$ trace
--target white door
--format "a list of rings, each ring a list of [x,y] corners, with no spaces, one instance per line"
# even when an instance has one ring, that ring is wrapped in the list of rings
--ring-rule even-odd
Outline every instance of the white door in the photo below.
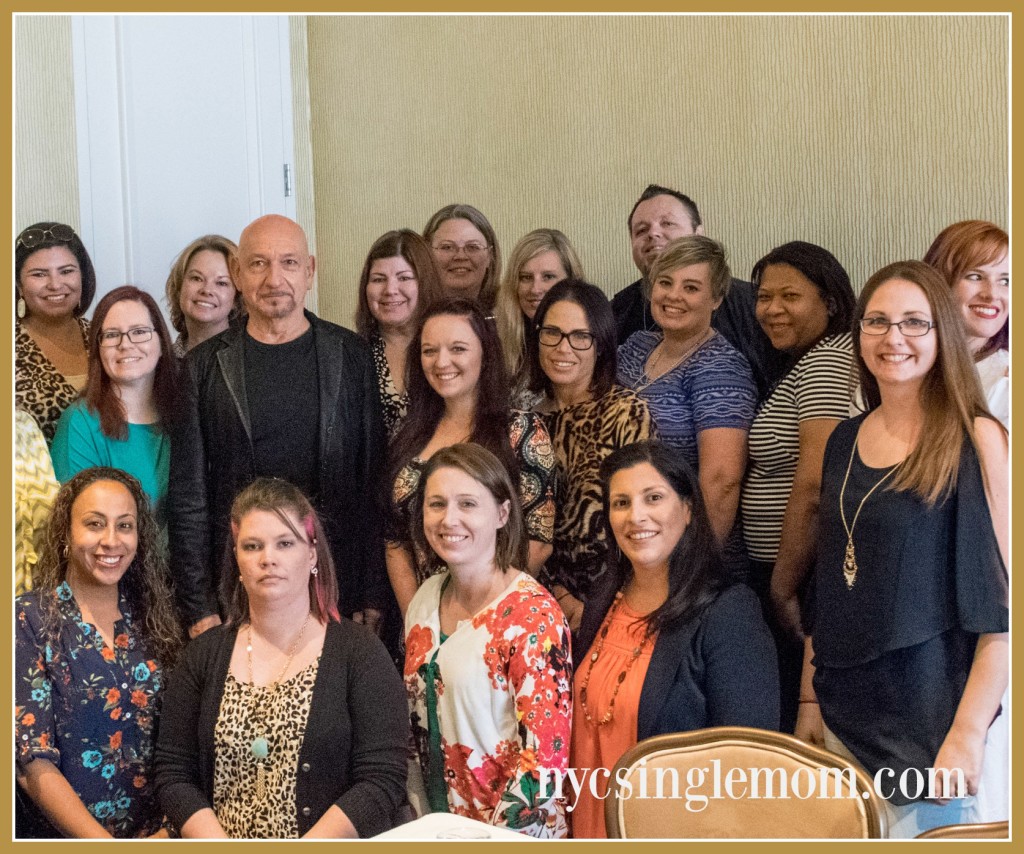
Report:
[[[279,213],[295,218],[295,199],[284,178],[294,162],[287,17],[222,15],[72,16],[82,235],[97,268],[98,295],[127,282],[151,292],[163,307],[163,290],[172,260],[194,237],[216,232],[236,241],[243,226],[262,214]]]

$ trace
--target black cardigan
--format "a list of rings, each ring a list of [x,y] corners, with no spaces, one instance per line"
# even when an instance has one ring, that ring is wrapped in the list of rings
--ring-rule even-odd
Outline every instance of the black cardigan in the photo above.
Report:
[[[335,803],[351,821],[362,838],[390,829],[394,813],[405,797],[409,721],[403,684],[382,643],[366,628],[345,620],[328,624],[300,755],[296,791],[296,810],[300,837]],[[156,783],[162,808],[178,830],[198,810],[213,807],[214,731],[238,629],[218,626],[192,641],[172,675],[164,696],[154,763]]]
[[[725,725],[739,725],[778,731],[780,694],[776,650],[756,596],[747,586],[737,584],[723,590],[698,618],[685,623],[677,621],[659,631],[642,688],[638,713],[638,740],[661,734]],[[577,674],[586,667],[585,659],[619,588],[617,573],[605,572],[588,598],[579,630],[573,640],[573,660],[578,662]]]

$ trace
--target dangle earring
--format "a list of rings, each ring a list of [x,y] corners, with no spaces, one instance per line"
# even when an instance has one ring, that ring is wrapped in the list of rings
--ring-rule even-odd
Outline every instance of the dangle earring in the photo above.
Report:
[[[312,576],[316,577],[318,573],[318,566],[314,565],[311,569],[310,571]]]
[[[16,305],[16,311],[18,319],[24,319],[27,313],[27,307],[25,301],[23,297],[19,296]]]

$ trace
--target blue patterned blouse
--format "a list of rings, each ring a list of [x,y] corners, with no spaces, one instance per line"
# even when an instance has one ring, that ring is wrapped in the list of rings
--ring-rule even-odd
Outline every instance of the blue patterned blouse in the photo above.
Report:
[[[748,362],[721,334],[715,334],[680,365],[645,386],[645,363],[662,337],[661,332],[639,331],[618,348],[618,384],[634,390],[648,405],[659,439],[683,451],[688,461],[696,471],[698,464],[697,435],[704,430],[723,427],[749,430],[756,408],[757,392]]]
[[[123,618],[116,623],[112,650],[93,626],[85,622],[68,583],[62,582],[53,595],[33,591],[16,599],[15,723],[16,761],[23,766],[40,757],[54,763],[90,812],[114,837],[143,837],[159,830],[162,818],[151,777],[154,723],[158,715],[162,674],[161,666],[149,656],[123,597],[119,605]],[[63,621],[56,649],[42,639],[43,616],[39,604],[41,596],[56,595]]]

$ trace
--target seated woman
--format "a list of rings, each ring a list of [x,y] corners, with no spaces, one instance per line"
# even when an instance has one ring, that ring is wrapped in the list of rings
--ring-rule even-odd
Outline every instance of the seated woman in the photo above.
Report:
[[[442,291],[445,296],[475,301],[485,313],[490,313],[494,307],[501,267],[501,256],[496,234],[488,219],[474,206],[463,204],[452,204],[444,207],[431,216],[423,231],[423,236],[432,249],[441,281]]]
[[[527,554],[523,517],[507,469],[492,453],[475,444],[458,444],[438,451],[425,466],[414,503],[415,517],[422,520],[415,537],[437,573],[427,580],[415,595],[406,614],[405,682],[411,711],[412,735],[418,761],[410,770],[410,798],[420,813],[448,811],[543,838],[565,837],[566,827],[562,803],[554,798],[554,783],[541,792],[535,769],[567,771],[568,745],[572,718],[569,631],[560,608],[547,591],[520,568]]]
[[[1007,233],[993,223],[976,220],[957,222],[943,230],[935,239],[923,260],[943,274],[952,289],[966,328],[968,345],[981,379],[989,409],[1009,431],[1010,410],[1009,405],[1009,242]]]
[[[420,313],[440,296],[441,286],[431,251],[422,237],[408,229],[386,232],[371,245],[360,277],[358,306],[355,318],[355,329],[370,345],[377,377],[384,424],[389,437],[393,437],[408,408],[408,393],[406,387],[406,358],[409,345],[417,329]]]
[[[83,397],[67,408],[60,420],[52,448],[54,470],[62,483],[81,470],[94,465],[112,466],[128,472],[138,479],[152,502],[158,522],[163,524],[165,517],[164,499],[168,489],[170,441],[166,428],[174,414],[178,369],[168,330],[154,299],[149,294],[133,286],[122,286],[105,295],[96,307],[90,337],[89,379]]]
[[[166,298],[172,325],[179,334],[174,343],[174,354],[180,358],[190,349],[225,330],[242,310],[241,294],[236,290],[231,274],[231,264],[237,253],[236,243],[221,235],[205,235],[193,241],[180,253],[173,263],[165,287]]]
[[[336,573],[321,522],[304,494],[283,479],[259,478],[237,496],[231,510],[232,550],[221,583],[222,600],[227,604],[227,622],[199,636],[189,646],[168,687],[156,754],[156,777],[161,803],[174,826],[187,838],[350,838],[371,836],[388,829],[405,791],[408,723],[401,683],[381,642],[368,629],[338,616]]]
[[[499,286],[495,308],[495,313],[508,371],[512,379],[514,405],[529,409],[539,402],[539,395],[529,392],[530,368],[529,347],[536,347],[536,337],[533,320],[541,300],[552,285],[567,278],[584,279],[582,265],[572,244],[562,232],[554,229],[537,229],[524,236],[512,250],[504,277]]]
[[[850,332],[855,299],[847,273],[836,258],[824,248],[798,240],[774,248],[754,265],[752,279],[756,288],[756,314],[775,351],[788,357],[790,366],[757,413],[750,431],[750,465],[741,496],[743,531],[750,560],[750,584],[758,594],[777,640],[782,684],[782,724],[784,731],[793,732],[803,654],[800,626],[799,594],[813,566],[821,472],[825,445],[833,429],[849,413],[853,346]]]
[[[581,772],[613,767],[623,753],[640,740],[660,734],[731,725],[778,729],[779,691],[774,646],[756,597],[745,585],[732,584],[722,562],[698,480],[681,450],[659,442],[640,442],[617,450],[601,466],[604,505],[609,531],[608,568],[588,597],[580,630],[573,638],[574,659],[581,662],[574,680],[574,722],[570,766]],[[588,779],[570,816],[574,838],[604,838],[604,808],[608,779],[601,777],[596,797]]]
[[[1008,444],[1006,430],[989,414],[967,347],[959,308],[943,276],[921,261],[891,263],[867,280],[856,305],[854,352],[868,413],[841,423],[830,436],[825,453],[811,614],[797,735],[854,758],[873,775],[881,774],[894,791],[886,803],[891,838],[910,838],[933,826],[978,821],[984,810],[975,796],[985,764],[1002,763],[1004,780],[1008,756],[988,750],[986,735],[998,713],[1008,678]],[[953,790],[897,786],[899,779],[942,778],[949,771]]]
[[[43,434],[30,414],[18,408],[15,413],[14,483],[15,556],[15,595],[21,595],[32,588],[32,577],[45,536],[49,516],[59,488],[53,469],[50,453]]]
[[[553,482],[554,458],[547,429],[538,415],[509,408],[508,382],[494,325],[486,320],[477,305],[466,300],[444,298],[428,308],[409,349],[409,414],[389,450],[389,476],[392,506],[387,528],[387,570],[402,616],[419,585],[430,575],[431,569],[413,546],[413,533],[418,526],[408,512],[425,464],[438,450],[460,442],[474,441],[498,456],[518,486],[529,542],[529,558],[523,568],[535,576],[551,552],[555,512]]]
[[[160,711],[165,670],[174,666],[184,638],[176,616],[166,568],[157,547],[157,528],[138,480],[117,469],[90,467],[63,485],[54,504],[32,591],[16,599],[15,674],[16,778],[19,792],[16,831],[18,838],[123,838],[161,835],[162,817],[152,780],[153,737]]]
[[[648,407],[634,392],[614,384],[616,369],[615,323],[607,297],[593,284],[569,279],[553,286],[543,298],[535,316],[539,345],[531,363],[531,389],[546,395],[538,408],[545,414],[557,461],[559,502],[555,525],[554,549],[540,580],[555,594],[573,629],[578,628],[583,606],[592,584],[605,567],[605,530],[598,469],[603,459],[617,448],[651,436],[653,427]]]
[[[96,278],[92,262],[81,240],[71,227],[59,223],[41,222],[26,228],[16,239],[15,252],[16,318],[15,325],[15,406],[30,413],[39,425],[48,443],[52,441],[59,417],[85,385],[88,367],[88,322],[84,317],[95,294]]]
[[[688,463],[697,471],[712,527],[723,548],[724,561],[736,580],[748,580],[747,559],[737,518],[740,489],[747,462],[747,435],[757,403],[757,390],[747,360],[711,326],[712,312],[722,304],[732,280],[722,245],[702,235],[691,235],[671,241],[654,261],[648,274],[652,315],[661,331],[638,331],[618,349],[618,383],[633,390],[648,404],[659,438],[683,451]]]

